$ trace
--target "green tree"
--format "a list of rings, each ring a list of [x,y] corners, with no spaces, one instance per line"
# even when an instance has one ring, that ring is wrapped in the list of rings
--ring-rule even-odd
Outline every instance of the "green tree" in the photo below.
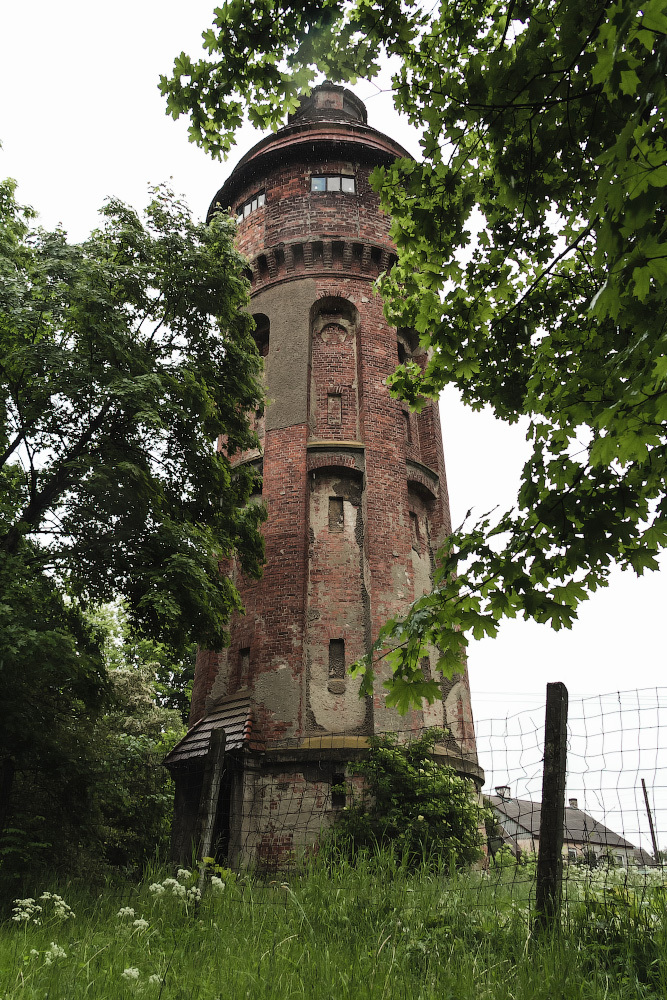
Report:
[[[258,576],[262,564],[261,505],[247,504],[254,473],[241,468],[232,477],[229,456],[256,442],[246,415],[261,403],[260,359],[253,342],[243,258],[233,249],[234,224],[224,220],[206,226],[193,223],[185,206],[164,188],[156,189],[143,221],[133,210],[111,199],[102,210],[103,224],[82,246],[69,245],[64,233],[29,228],[27,214],[14,201],[12,183],[0,187],[0,391],[0,486],[4,503],[0,512],[0,558],[25,557],[34,573],[47,573],[62,584],[71,600],[98,603],[122,595],[134,628],[179,650],[196,640],[217,649],[225,642],[225,624],[240,602],[232,581],[219,571],[219,561],[236,553],[245,572]],[[220,435],[226,436],[224,452],[213,446]]]
[[[122,606],[106,606],[85,614],[64,600],[52,580],[27,574],[2,590],[8,603],[0,605],[0,627],[7,640],[3,649],[3,684],[0,688],[0,709],[4,722],[1,744],[4,776],[10,778],[1,801],[7,822],[0,840],[0,875],[16,876],[29,869],[57,867],[68,872],[104,873],[110,867],[137,870],[158,851],[166,856],[173,803],[172,781],[160,762],[185,731],[179,711],[161,706],[151,646],[133,641]],[[12,639],[21,654],[11,659]],[[32,587],[35,605],[25,600]]]
[[[367,757],[352,766],[352,771],[364,778],[363,791],[351,805],[339,814],[333,829],[332,850],[356,855],[359,851],[393,847],[410,865],[438,856],[458,866],[469,864],[481,857],[481,835],[486,813],[475,800],[472,783],[456,774],[450,766],[438,762],[434,755],[435,744],[447,734],[433,728],[411,742],[399,745],[397,738],[390,734],[369,737],[370,749]]]
[[[97,718],[91,736],[91,773],[95,789],[95,827],[88,851],[105,863],[127,871],[140,870],[146,862],[157,855],[167,857],[173,811],[173,781],[161,761],[185,732],[180,704],[187,692],[172,682],[168,690],[159,678],[165,675],[180,676],[179,666],[173,669],[164,646],[151,640],[135,638],[124,605],[104,605],[88,614],[104,637],[104,654],[111,692],[105,711]]]
[[[18,555],[5,555],[0,562],[0,776],[0,876],[52,859],[68,865],[73,862],[81,844],[90,838],[94,825],[93,780],[90,747],[94,725],[111,693],[99,636],[76,604],[66,601],[51,576],[33,571],[26,551]]]
[[[280,0],[234,0],[215,10],[213,27],[203,33],[208,57],[195,63],[181,53],[171,79],[160,80],[170,114],[191,114],[191,138],[217,156],[228,151],[245,105],[254,124],[275,127],[321,73],[338,82],[376,76],[382,55],[394,56],[393,103],[421,132],[422,160],[403,159],[375,172],[373,183],[393,221],[392,234],[399,251],[398,265],[379,282],[389,322],[417,330],[431,356],[424,372],[408,362],[391,379],[392,390],[418,408],[446,385],[455,385],[474,409],[489,404],[499,418],[511,423],[527,415],[532,453],[525,465],[515,509],[455,532],[442,551],[433,593],[418,600],[403,620],[390,621],[379,635],[374,655],[389,657],[394,673],[389,700],[403,709],[419,700],[424,687],[419,664],[425,642],[440,647],[443,672],[456,670],[470,636],[495,635],[500,619],[519,615],[570,628],[580,602],[605,583],[613,563],[640,574],[655,567],[667,533],[665,486],[667,223],[667,147],[665,142],[667,13],[666,0],[593,0],[509,0],[444,0],[428,6],[404,0],[334,0],[294,4]],[[365,661],[365,692],[372,686],[372,662]]]
[[[118,674],[110,679],[105,658],[105,629],[86,616],[86,607],[123,597],[135,651],[122,654],[144,672],[149,661],[157,664],[149,681],[163,704],[183,710],[193,641],[218,649],[226,640],[225,625],[241,601],[231,579],[219,572],[220,560],[235,555],[246,573],[257,577],[263,560],[262,505],[248,504],[254,474],[242,467],[232,475],[229,456],[256,443],[247,415],[262,403],[261,361],[253,341],[243,260],[233,247],[234,223],[218,219],[209,226],[194,224],[186,207],[165,188],[156,189],[144,217],[113,199],[102,210],[102,224],[82,245],[69,244],[63,231],[47,232],[35,227],[33,212],[16,204],[13,181],[0,184],[0,717],[0,829],[6,827],[5,851],[36,856],[39,844],[59,856],[96,836],[95,772],[99,762],[99,713],[117,698]],[[138,740],[163,738],[144,718]],[[224,436],[225,450],[215,449],[218,437]]]

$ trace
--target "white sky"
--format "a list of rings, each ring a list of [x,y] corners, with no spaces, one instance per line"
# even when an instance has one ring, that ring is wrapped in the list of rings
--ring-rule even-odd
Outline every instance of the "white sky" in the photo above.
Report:
[[[212,0],[120,0],[105,6],[82,0],[31,0],[23,4],[5,4],[0,42],[0,175],[18,179],[18,199],[35,207],[45,228],[61,222],[73,240],[82,240],[97,223],[96,213],[107,195],[117,196],[140,209],[147,201],[147,185],[169,179],[177,193],[184,193],[195,215],[203,217],[211,199],[236,161],[260,136],[250,128],[243,129],[236,152],[228,164],[215,163],[187,141],[186,122],[167,119],[157,85],[159,73],[169,73],[175,56],[182,50],[197,55],[201,31],[210,25]],[[543,704],[547,681],[565,681],[572,699],[619,690],[661,686],[666,662],[664,637],[665,571],[638,580],[627,573],[613,575],[611,586],[584,605],[574,629],[556,634],[549,627],[516,621],[505,624],[499,638],[476,643],[470,651],[469,667],[476,719],[486,720]],[[521,431],[498,424],[488,415],[468,412],[449,394],[441,405],[453,524],[458,524],[470,506],[478,513],[512,503],[526,446]],[[416,151],[415,135],[394,115],[390,99],[373,85],[360,83],[354,91],[368,103],[369,123]]]

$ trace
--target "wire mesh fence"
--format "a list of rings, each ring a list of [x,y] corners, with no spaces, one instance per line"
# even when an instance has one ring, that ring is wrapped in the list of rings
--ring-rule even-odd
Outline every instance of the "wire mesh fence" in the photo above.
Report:
[[[563,826],[562,883],[564,914],[581,904],[593,909],[609,905],[646,908],[656,887],[664,883],[660,844],[665,843],[667,751],[667,688],[649,688],[571,700],[567,728],[567,780]],[[492,906],[506,920],[515,911],[530,915],[535,909],[537,858],[540,849],[545,707],[475,721],[476,747],[461,748],[454,739],[440,736],[433,750],[434,771],[416,769],[413,788],[386,829],[385,846],[393,850],[393,864],[399,866],[407,844],[419,843],[420,824],[434,820],[422,803],[433,809],[431,782],[446,764],[467,782],[468,794],[482,806],[477,822],[481,857],[474,865],[451,865],[445,848],[437,877],[431,856],[432,877],[424,889],[467,908]],[[251,870],[270,890],[304,871],[304,863],[320,856],[347,812],[365,800],[368,806],[367,777],[358,773],[359,764],[369,757],[369,736],[329,733],[299,739],[289,738],[233,749],[225,755],[210,851],[222,865]],[[183,768],[177,778],[175,833],[181,824],[181,846],[193,832],[192,818],[201,797],[201,769]],[[406,729],[388,734],[399,746],[411,746],[424,735],[422,730]],[[339,888],[355,885],[350,866],[342,863],[337,874]],[[366,850],[366,864],[373,864],[373,849]],[[404,828],[412,826],[414,836],[406,837]]]
[[[447,847],[420,869],[420,894],[469,910],[491,908],[501,921],[534,913],[542,809],[545,703],[531,709],[475,720],[476,748],[441,733],[429,755],[415,762],[402,787],[403,801],[385,830],[384,845],[394,856],[378,858],[372,844],[366,846],[363,867],[374,870],[379,906],[382,888],[409,854],[418,855],[423,830],[441,820],[437,804],[455,796],[454,786],[443,790],[442,773],[445,765],[465,783],[467,801],[480,807],[474,831],[481,852],[477,862],[453,858]],[[567,730],[567,776],[563,825],[562,882],[564,913],[582,903],[590,909],[610,906],[650,910],[667,879],[660,848],[667,847],[667,686],[570,700]],[[325,849],[345,816],[359,803],[368,801],[368,778],[357,769],[369,757],[369,734],[327,733],[262,742],[252,728],[249,703],[219,716],[230,729],[213,796],[208,785],[210,842],[204,852],[221,867],[239,872],[239,884],[251,885],[257,901],[277,902],[284,885],[296,886],[307,868],[325,861]],[[201,812],[211,731],[198,742],[195,758],[177,754],[172,852],[179,865],[190,865],[201,842]],[[340,852],[328,864],[328,878],[340,891],[359,892],[358,873]],[[412,747],[425,735],[423,730],[408,727],[386,735],[399,746]],[[152,790],[161,767],[152,761],[143,784]],[[9,868],[10,854],[6,849],[0,877]],[[160,802],[167,801],[169,789],[160,787]],[[8,845],[14,833],[9,824],[4,835]]]

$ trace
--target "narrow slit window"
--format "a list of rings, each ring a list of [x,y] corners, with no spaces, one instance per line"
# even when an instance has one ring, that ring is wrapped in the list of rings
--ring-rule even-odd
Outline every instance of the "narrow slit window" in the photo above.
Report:
[[[420,541],[419,524],[417,514],[413,511],[409,511],[411,535],[412,548],[418,550],[420,546]]]
[[[339,497],[330,497],[329,501],[328,516],[329,532],[342,532],[344,527],[344,517],[343,498]]]
[[[331,639],[329,643],[329,679],[345,679],[345,644],[344,639]]]

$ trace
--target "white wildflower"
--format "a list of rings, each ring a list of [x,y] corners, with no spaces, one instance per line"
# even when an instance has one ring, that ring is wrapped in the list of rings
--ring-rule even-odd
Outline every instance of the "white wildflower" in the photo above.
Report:
[[[64,920],[72,918],[75,918],[76,915],[70,906],[65,901],[62,897],[56,894],[43,894],[39,899],[49,898],[53,900],[54,915],[56,918]]]
[[[212,876],[210,880],[211,887],[214,892],[222,892],[225,888],[225,883],[220,877],[216,876]]]
[[[31,920],[39,926],[41,921],[38,915],[42,912],[43,907],[36,903],[34,898],[30,897],[23,899],[13,899],[15,905],[12,910],[12,920],[16,922],[28,922]]]
[[[149,892],[157,896],[164,894],[166,890],[164,886],[160,883],[152,883],[149,887]]]
[[[186,895],[186,902],[190,902],[197,901],[201,898],[201,891],[196,885],[187,890]]]
[[[133,921],[133,926],[141,931],[146,930],[149,926],[149,922],[142,917]]]
[[[39,951],[33,948],[34,949],[30,949],[29,955],[34,957],[39,955],[40,954]]]
[[[151,974],[148,979],[148,983],[152,985],[156,985],[161,983],[162,977],[157,974]]]
[[[137,980],[140,976],[140,972],[138,968],[134,967],[130,967],[125,969],[121,975],[125,979],[131,981]]]
[[[57,960],[67,958],[65,950],[56,943],[51,941],[50,948],[45,953],[44,958],[45,964],[49,965]]]
[[[121,919],[126,917],[131,918],[135,918],[135,912],[134,908],[128,906],[126,907],[121,907],[116,916]]]
[[[423,822],[425,817],[421,814],[419,814],[417,818],[418,823],[419,822]]]
[[[186,869],[177,869],[177,879],[180,881],[188,881],[191,877],[191,872]]]

